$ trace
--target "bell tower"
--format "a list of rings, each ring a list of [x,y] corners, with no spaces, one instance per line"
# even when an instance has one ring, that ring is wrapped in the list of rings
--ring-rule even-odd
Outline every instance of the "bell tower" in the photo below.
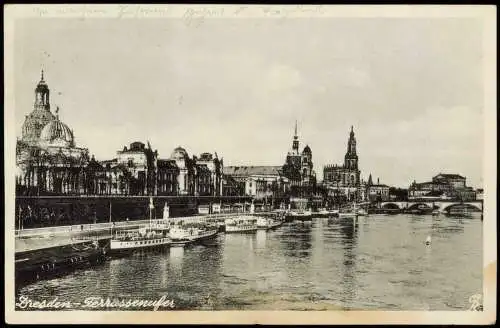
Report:
[[[41,73],[41,79],[37,86],[35,90],[35,103],[34,105],[35,109],[42,110],[50,111],[50,91],[44,79],[44,72],[42,68]]]
[[[357,170],[358,168],[358,157],[356,153],[356,141],[353,129],[353,125],[351,128],[349,139],[347,145],[347,151],[345,157],[345,168]]]

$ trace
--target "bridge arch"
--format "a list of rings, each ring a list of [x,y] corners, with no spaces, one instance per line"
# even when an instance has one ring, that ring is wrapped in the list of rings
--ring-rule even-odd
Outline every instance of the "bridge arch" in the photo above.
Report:
[[[437,207],[427,203],[422,202],[418,202],[410,205],[408,205],[408,210],[424,208],[422,209],[434,209]]]
[[[482,210],[480,207],[474,204],[464,203],[452,203],[454,204],[447,205],[442,208],[442,211],[447,212],[451,209],[451,208],[460,206],[461,207],[466,207],[469,209],[479,212],[483,211]]]
[[[381,206],[381,208],[386,209],[401,209],[401,207],[396,203],[390,202],[386,202],[388,203],[383,203]]]

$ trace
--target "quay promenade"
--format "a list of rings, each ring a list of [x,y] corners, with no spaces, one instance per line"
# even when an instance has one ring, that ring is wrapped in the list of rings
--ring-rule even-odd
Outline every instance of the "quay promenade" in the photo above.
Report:
[[[137,228],[142,225],[149,224],[150,220],[138,220],[111,222],[92,224],[87,224],[39,228],[16,230],[15,249],[16,253],[26,252],[64,246],[96,239],[101,240],[111,238],[110,232],[110,228],[121,230]],[[212,220],[229,217],[239,214],[240,213],[219,213],[217,214],[197,215],[164,219],[153,219],[152,222],[163,222],[168,219],[172,224],[180,221],[193,223],[198,222],[206,222]],[[257,212],[253,214],[265,215],[272,212]]]

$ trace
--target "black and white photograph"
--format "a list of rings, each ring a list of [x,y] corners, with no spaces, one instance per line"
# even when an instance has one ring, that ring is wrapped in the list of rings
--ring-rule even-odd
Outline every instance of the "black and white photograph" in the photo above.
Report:
[[[5,98],[4,115],[6,310],[9,323],[304,323],[494,323],[496,318],[496,7],[488,6],[198,5],[5,5]]]

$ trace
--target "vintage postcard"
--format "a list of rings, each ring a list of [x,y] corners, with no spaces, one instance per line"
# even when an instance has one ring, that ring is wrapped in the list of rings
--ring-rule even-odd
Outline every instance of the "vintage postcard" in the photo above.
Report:
[[[488,6],[166,5],[8,5],[4,6],[5,120],[5,306],[7,323],[325,324],[386,323],[484,324],[496,322],[496,7]]]

